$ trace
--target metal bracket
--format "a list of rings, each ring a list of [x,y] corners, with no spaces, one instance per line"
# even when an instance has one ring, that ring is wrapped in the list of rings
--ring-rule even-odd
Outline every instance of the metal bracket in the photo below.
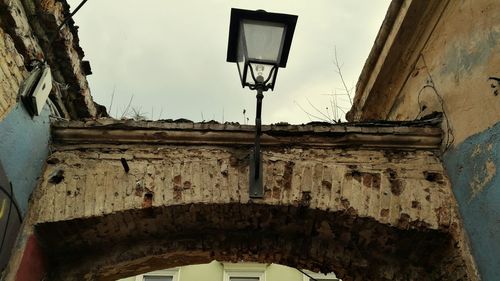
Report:
[[[249,194],[250,198],[263,198],[264,196],[263,180],[262,167],[262,157],[259,157],[259,161],[256,161],[255,156],[254,158],[255,152],[253,149],[250,154],[250,158],[249,167],[250,168],[249,175]],[[257,167],[255,166],[258,166],[259,172],[257,176],[255,175]]]
[[[257,103],[255,125],[255,145],[252,152],[250,157],[249,186],[249,194],[250,198],[264,198],[263,186],[262,163],[261,151],[260,147],[261,125],[261,113],[262,109],[263,89],[266,86],[262,83],[262,76],[258,76],[260,77],[257,89]]]

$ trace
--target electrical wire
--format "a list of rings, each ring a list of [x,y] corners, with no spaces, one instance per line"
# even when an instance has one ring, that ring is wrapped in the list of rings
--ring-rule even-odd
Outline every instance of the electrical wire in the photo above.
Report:
[[[22,214],[18,205],[15,200],[13,193],[13,188],[11,183],[10,182],[10,186],[11,192],[10,193],[2,186],[0,186],[0,190],[6,194],[8,198],[8,199],[12,201],[17,213],[20,220],[21,222],[22,220]]]
[[[423,49],[426,47],[435,30],[443,17],[444,13],[447,9],[448,6],[451,1],[452,0],[444,0],[440,3],[444,3],[444,5],[437,19],[431,29],[429,33],[422,46],[423,46],[420,50],[420,54],[418,58],[413,62],[413,67],[415,67],[416,62],[417,64],[418,59],[422,54]],[[408,81],[410,78],[412,72],[410,70],[406,76],[402,85],[406,85]],[[396,105],[394,102],[389,111],[391,113]],[[401,94],[403,87],[401,87],[398,92],[396,96],[398,96]]]
[[[0,246],[0,252],[2,252],[5,241],[10,220],[10,215],[12,210],[12,206],[14,206],[18,215],[20,222],[22,222],[22,216],[19,207],[14,199],[13,192],[12,184],[9,185],[11,190],[10,194],[3,186],[0,186],[0,190],[6,194],[10,201],[6,224]],[[49,45],[52,45],[62,27],[81,9],[88,0],[83,0],[68,17],[64,19],[62,23],[58,26],[53,36],[49,41]],[[38,63],[42,63],[39,60]]]
[[[10,184],[11,192],[12,193],[7,192],[7,191],[4,187],[0,186],[0,190],[4,192],[6,194],[10,201],[9,208],[7,216],[7,219],[0,246],[0,254],[3,250],[3,248],[7,234],[8,227],[9,225],[12,208],[13,204],[16,209],[19,217],[20,222],[22,222],[22,219],[20,211],[13,197],[13,191],[12,184]]]
[[[452,128],[451,128],[449,119],[445,110],[444,105],[444,100],[442,96],[441,96],[436,88],[435,83],[430,72],[425,59],[423,53],[420,53],[419,57],[421,57],[429,79],[427,84],[422,87],[419,91],[417,96],[417,100],[419,108],[419,113],[415,119],[419,118],[420,115],[423,111],[421,107],[420,97],[424,89],[429,88],[433,90],[434,94],[438,97],[442,112],[446,122],[447,133],[447,137],[444,151],[447,151],[453,143],[455,139]]]
[[[7,218],[4,231],[3,233],[2,240],[0,246],[0,254],[3,250],[4,243],[7,235],[7,232],[10,220],[10,216],[12,208],[12,201],[11,199],[9,206],[8,215],[7,213]]]
[[[88,0],[83,0],[68,17],[65,19],[63,21],[57,28],[54,35],[52,37],[49,41],[49,46],[52,45],[53,42],[56,38],[60,30],[68,21],[70,19],[79,11]]]

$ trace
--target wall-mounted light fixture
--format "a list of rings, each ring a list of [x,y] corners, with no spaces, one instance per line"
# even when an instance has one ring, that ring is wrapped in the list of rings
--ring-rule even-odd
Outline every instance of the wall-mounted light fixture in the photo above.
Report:
[[[232,8],[231,15],[227,55],[227,62],[233,62],[237,64],[242,86],[247,86],[252,90],[257,90],[257,105],[255,125],[256,129],[255,144],[250,164],[250,198],[263,198],[262,168],[260,146],[261,124],[261,115],[263,92],[274,89],[278,68],[284,68],[286,65],[296,23],[298,17],[294,15],[271,13],[262,10],[252,11]]]
[[[47,64],[42,62],[38,62],[31,71],[29,75],[23,82],[20,88],[20,93],[21,99],[25,107],[31,116],[40,115],[41,112],[49,96],[50,92],[52,88],[52,77],[50,68]]]

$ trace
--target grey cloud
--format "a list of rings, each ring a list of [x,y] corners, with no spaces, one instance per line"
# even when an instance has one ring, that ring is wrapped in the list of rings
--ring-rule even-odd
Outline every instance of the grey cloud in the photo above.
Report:
[[[368,1],[339,1],[325,0],[303,1],[298,0],[284,1],[237,1],[207,0],[203,1],[121,0],[95,0],[87,2],[74,19],[79,27],[80,43],[92,65],[94,74],[88,77],[93,96],[97,102],[109,107],[112,90],[117,87],[112,112],[122,112],[133,93],[135,106],[150,115],[154,109],[154,119],[163,108],[162,118],[187,118],[200,122],[202,113],[206,120],[214,118],[221,122],[223,110],[225,121],[243,122],[242,110],[246,109],[251,124],[255,108],[255,93],[240,87],[236,66],[225,62],[230,8],[261,9],[274,12],[297,14],[299,18],[287,68],[280,70],[275,93],[266,93],[263,110],[264,123],[283,121],[294,123],[309,122],[308,117],[294,104],[294,100],[307,106],[306,97],[321,109],[328,105],[327,94],[340,85],[332,64],[333,50],[335,45],[344,64],[343,70],[346,78],[351,84],[355,83],[367,56],[390,1],[386,0]],[[81,0],[69,0],[71,6],[76,6]]]

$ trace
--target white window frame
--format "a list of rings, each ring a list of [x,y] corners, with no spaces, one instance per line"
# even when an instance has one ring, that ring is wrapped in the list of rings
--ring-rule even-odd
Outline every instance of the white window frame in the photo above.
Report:
[[[337,281],[341,281],[341,279],[338,279],[334,273],[329,273],[325,275],[326,274],[321,273],[317,273],[307,270],[302,270],[312,277],[316,279],[328,280]],[[304,274],[303,275],[303,281],[310,281],[310,277],[309,277]]]
[[[259,281],[266,281],[266,272],[267,264],[251,263],[223,263],[224,269],[223,277],[223,281],[231,281],[231,278],[236,277],[248,277],[259,278]]]
[[[172,281],[179,281],[180,269],[181,268],[174,268],[172,269],[160,270],[146,273],[138,275],[135,277],[135,281],[144,281],[144,276],[159,276],[172,277]]]

